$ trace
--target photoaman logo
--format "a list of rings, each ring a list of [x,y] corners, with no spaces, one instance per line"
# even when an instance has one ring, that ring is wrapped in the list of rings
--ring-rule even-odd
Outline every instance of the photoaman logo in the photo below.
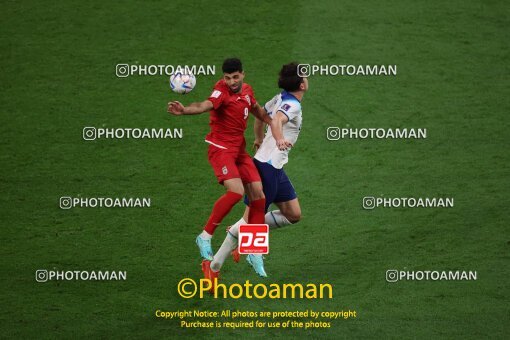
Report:
[[[254,285],[248,279],[242,284],[238,283],[228,284],[219,283],[217,279],[214,279],[214,283],[208,279],[200,279],[198,283],[194,280],[190,278],[184,278],[178,283],[177,288],[178,294],[185,299],[193,298],[197,295],[201,299],[210,294],[215,298],[227,298],[238,299],[243,297],[249,299],[263,299],[267,298],[272,299],[322,299],[326,298],[333,299],[333,288],[331,284],[325,283],[316,284],[312,283],[303,284],[301,283],[275,283],[269,284],[259,283]]]
[[[49,281],[119,281],[125,281],[127,278],[127,271],[91,270],[52,270],[40,269],[35,271],[35,280],[41,283]]]
[[[386,281],[390,283],[394,283],[400,281],[477,281],[477,271],[465,270],[401,270],[391,269],[386,271]]]

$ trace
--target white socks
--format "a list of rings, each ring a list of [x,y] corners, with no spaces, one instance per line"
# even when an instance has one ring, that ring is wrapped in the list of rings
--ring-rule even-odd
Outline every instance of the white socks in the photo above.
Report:
[[[239,234],[239,226],[248,223],[242,218],[232,226],[227,233],[227,235],[221,246],[215,255],[213,260],[210,266],[214,272],[218,272],[221,268],[223,264],[228,257],[231,253],[238,245],[237,238]]]
[[[265,223],[269,225],[270,229],[279,228],[283,227],[287,225],[291,225],[292,223],[282,214],[280,210],[275,210],[267,213],[266,212],[265,219]]]
[[[238,245],[237,240],[228,233],[221,246],[215,255],[213,260],[210,265],[211,269],[215,272],[218,272],[221,268],[223,264],[228,257],[231,253]]]
[[[205,231],[204,229],[200,235],[199,235],[202,239],[207,240],[211,240],[213,236]]]
[[[221,246],[217,252],[214,256],[214,260],[212,261],[210,266],[213,271],[216,272],[220,271],[221,268],[226,259],[230,256],[231,252],[239,245],[237,239],[239,235],[239,226],[248,223],[242,218],[233,225],[231,227],[227,233],[227,235]],[[288,225],[293,224],[282,214],[280,210],[277,210],[269,212],[265,215],[265,223],[269,225],[270,229],[279,228]],[[205,239],[209,239],[213,237],[207,233],[204,230],[200,236]],[[205,233],[207,235],[202,235]]]
[[[266,213],[265,218],[265,224],[269,225],[270,229],[280,228],[292,224],[281,212],[280,210],[274,210]],[[237,238],[239,231],[239,226],[248,223],[242,218],[230,228],[230,233]]]
[[[229,229],[229,233],[233,235],[236,238],[238,238],[239,234],[239,229],[240,225],[247,224],[247,222],[243,219],[245,218],[241,218],[240,220],[230,227],[232,228]]]

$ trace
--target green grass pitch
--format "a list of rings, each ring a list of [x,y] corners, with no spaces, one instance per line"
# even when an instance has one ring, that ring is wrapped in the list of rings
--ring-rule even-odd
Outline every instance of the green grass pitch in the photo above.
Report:
[[[509,168],[510,8],[504,1],[336,1],[250,2],[228,1],[193,2],[180,0],[135,2],[75,1],[3,1],[1,7],[1,178],[1,338],[258,338],[262,337],[357,338],[509,338],[510,221],[508,211]],[[267,280],[258,279],[244,262],[235,266],[229,259],[222,272],[222,282],[332,283],[334,299],[182,299],[175,288],[181,278],[201,278],[200,259],[194,241],[223,187],[218,185],[206,159],[208,115],[172,117],[166,113],[166,102],[179,99],[185,104],[206,99],[215,81],[220,78],[223,58],[239,56],[260,103],[277,93],[276,78],[280,65],[292,61],[315,64],[397,64],[397,77],[309,77],[310,88],[303,101],[303,130],[285,169],[297,190],[304,214],[300,224],[271,233],[271,253],[266,260]],[[357,310],[357,319],[331,321],[331,329],[182,329],[178,321],[155,318],[155,310],[326,311]],[[183,97],[169,91],[168,76],[115,77],[115,64],[216,64],[216,76],[199,76],[195,90]],[[328,126],[428,128],[427,139],[406,140],[350,139],[328,142],[325,132]],[[81,130],[85,127],[183,128],[184,139],[83,141]],[[58,209],[60,196],[151,197],[152,207],[144,209]],[[363,196],[408,197],[455,197],[455,207],[446,209],[362,209]],[[385,270],[477,270],[477,281],[419,281],[385,282]],[[61,270],[127,270],[127,281],[34,281],[36,269]],[[240,203],[224,221],[224,225],[237,221],[243,210]],[[216,250],[222,242],[224,226],[219,226],[212,244]],[[246,142],[254,140],[250,119]]]

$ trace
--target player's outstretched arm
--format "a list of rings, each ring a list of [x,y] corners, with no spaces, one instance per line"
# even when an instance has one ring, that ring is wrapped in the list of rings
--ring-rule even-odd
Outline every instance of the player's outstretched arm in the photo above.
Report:
[[[264,131],[265,123],[259,119],[255,119],[254,126],[254,132],[255,138],[253,146],[254,150],[258,150],[258,149],[262,143],[264,138]]]
[[[271,118],[268,114],[266,110],[263,108],[257,103],[255,103],[252,107],[251,113],[258,119],[267,124],[270,124],[271,122]]]
[[[283,130],[283,125],[288,122],[288,118],[282,111],[278,111],[275,116],[272,120],[270,124],[271,131],[276,143],[279,150],[285,150],[288,148],[292,147],[292,143],[284,139]]]
[[[213,109],[213,103],[208,100],[204,100],[206,101],[191,104],[187,106],[183,106],[180,102],[176,101],[170,102],[168,103],[167,112],[176,115],[189,115],[200,114],[204,112],[209,111]]]
[[[254,124],[254,132],[255,138],[254,142],[253,147],[257,151],[260,146],[264,138],[264,130],[265,124],[269,124],[272,118],[268,114],[266,110],[257,103],[252,106],[252,113],[256,118]]]

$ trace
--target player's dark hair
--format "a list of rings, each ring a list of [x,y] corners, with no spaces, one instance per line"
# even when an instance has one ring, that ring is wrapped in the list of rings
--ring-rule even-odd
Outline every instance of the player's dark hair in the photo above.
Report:
[[[298,76],[298,62],[292,62],[283,66],[279,73],[278,86],[288,92],[293,92],[299,90],[300,85],[303,81],[303,77]]]
[[[227,73],[242,72],[243,70],[241,61],[237,58],[228,58],[223,62],[222,69],[223,73]]]

